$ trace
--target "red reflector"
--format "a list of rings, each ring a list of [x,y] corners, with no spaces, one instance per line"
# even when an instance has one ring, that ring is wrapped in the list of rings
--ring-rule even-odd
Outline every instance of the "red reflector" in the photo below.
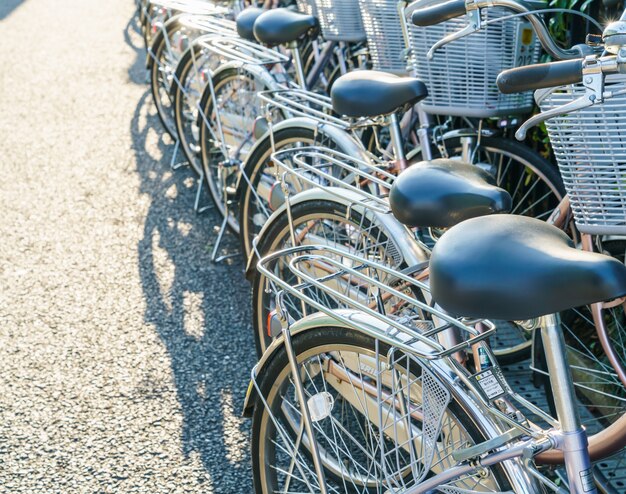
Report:
[[[275,312],[277,311],[273,310],[269,312],[267,319],[266,328],[267,336],[271,338],[272,337],[271,330],[271,323],[273,316],[277,313]]]

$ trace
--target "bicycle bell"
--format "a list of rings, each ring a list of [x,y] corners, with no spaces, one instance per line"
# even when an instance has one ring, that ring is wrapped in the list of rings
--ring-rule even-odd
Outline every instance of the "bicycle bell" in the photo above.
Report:
[[[626,45],[626,20],[618,20],[608,24],[603,33],[603,41],[605,45],[605,49],[612,54],[617,54],[622,46]]]

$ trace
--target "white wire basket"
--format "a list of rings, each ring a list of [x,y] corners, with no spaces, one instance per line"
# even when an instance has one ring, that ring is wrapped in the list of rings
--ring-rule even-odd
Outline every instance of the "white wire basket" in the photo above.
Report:
[[[317,12],[315,4],[315,0],[297,0],[296,4],[299,11],[307,14],[312,15],[317,17]]]
[[[626,132],[626,94],[621,94],[579,111],[553,118],[546,122],[548,134],[571,205],[577,227],[582,233],[597,234],[626,234]],[[581,85],[556,88],[548,92],[539,92],[537,102],[543,112],[565,104],[585,94],[585,88]],[[626,76],[608,76],[605,90],[610,91],[626,90]]]
[[[528,113],[533,107],[533,92],[505,95],[499,91],[496,84],[497,75],[504,70],[524,65],[538,63],[541,51],[541,47],[530,24],[519,17],[483,25],[480,31],[446,45],[435,52],[433,60],[427,60],[427,53],[437,41],[464,28],[468,24],[465,16],[421,29],[411,25],[407,29],[410,62],[416,74],[428,87],[429,97],[424,100],[424,108],[428,113],[483,118]],[[511,15],[510,11],[500,8],[483,9],[483,22],[488,22]],[[423,7],[435,3],[439,0],[424,0],[416,5]]]
[[[323,36],[328,40],[348,42],[356,42],[365,40],[366,37],[362,22],[358,0],[314,0],[316,10]]]
[[[407,73],[408,67],[406,52],[406,45],[402,27],[402,11],[407,2],[395,0],[359,0],[364,27],[367,37],[368,48],[374,69],[394,73],[403,74]]]

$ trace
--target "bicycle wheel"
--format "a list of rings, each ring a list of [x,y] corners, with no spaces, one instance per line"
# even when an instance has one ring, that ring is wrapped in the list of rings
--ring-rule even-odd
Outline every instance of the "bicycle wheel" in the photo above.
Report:
[[[174,117],[174,108],[172,98],[172,88],[175,83],[174,74],[181,55],[178,43],[170,43],[173,38],[186,36],[185,32],[186,28],[180,24],[176,17],[172,17],[164,26],[153,39],[150,50],[151,63],[150,68],[150,82],[153,99],[160,119],[167,133],[175,140],[177,139],[176,127]]]
[[[401,269],[406,266],[391,236],[382,224],[378,223],[374,217],[336,201],[326,200],[310,200],[295,204],[291,209],[291,224],[287,213],[280,215],[264,233],[257,245],[259,257],[293,246],[295,238],[296,245],[314,245],[335,247],[368,259],[374,259],[383,264]],[[252,281],[253,325],[258,356],[261,356],[273,339],[271,328],[271,315],[275,307],[275,295],[277,291],[266,277],[258,272]],[[284,305],[288,306],[291,316],[297,319],[316,310],[302,306],[299,301],[285,293]],[[291,279],[292,275],[287,267],[287,257],[282,259],[271,269],[283,279]],[[340,307],[337,302],[329,299],[327,295],[311,291],[310,296],[331,308]],[[385,304],[392,310],[393,302],[389,301]],[[355,292],[354,297],[360,296]]]
[[[320,327],[294,335],[292,342],[299,365],[305,397],[311,411],[311,403],[328,403],[313,423],[313,433],[320,455],[328,492],[399,492],[419,483],[425,478],[455,466],[451,452],[486,441],[473,421],[436,378],[414,358],[389,352],[390,348],[379,341],[347,328]],[[259,395],[254,409],[252,425],[252,452],[254,484],[256,493],[293,492],[320,492],[312,460],[311,439],[304,430],[300,404],[296,398],[287,352],[283,346],[272,358],[257,381]],[[446,484],[447,490],[442,486],[442,492],[502,492],[511,489],[500,466],[486,469],[483,476],[467,476]],[[427,403],[429,414],[440,421],[435,427],[422,411]],[[435,405],[430,397],[436,394],[447,397]],[[432,429],[434,441],[426,440]]]
[[[240,185],[240,214],[239,223],[241,227],[240,236],[244,255],[249,256],[252,251],[252,242],[274,210],[278,207],[276,196],[281,192],[278,177],[281,173],[271,158],[272,153],[295,147],[306,146],[314,146],[341,151],[350,154],[335,138],[321,127],[314,129],[297,126],[293,126],[274,131],[272,138],[266,137],[254,148],[247,160],[243,178]]]
[[[198,105],[210,73],[218,67],[219,61],[209,52],[194,43],[184,54],[177,66],[174,78],[180,83],[172,85],[172,97],[176,132],[183,152],[191,167],[200,175],[202,171],[202,165],[199,142],[198,111]]]
[[[259,92],[271,89],[269,82],[243,67],[227,67],[216,72],[212,78],[212,83],[217,105],[211,95],[211,84],[207,84],[200,103],[201,112],[198,117],[199,137],[203,171],[212,198],[217,208],[223,216],[227,216],[227,224],[235,233],[239,234],[239,202],[236,197],[240,173],[240,166],[245,160],[255,142],[254,127],[257,118],[263,115],[262,102],[258,96]],[[277,121],[282,118],[277,114]]]

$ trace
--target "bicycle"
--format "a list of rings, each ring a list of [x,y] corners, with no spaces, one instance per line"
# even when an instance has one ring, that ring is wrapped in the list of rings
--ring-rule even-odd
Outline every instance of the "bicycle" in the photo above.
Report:
[[[280,92],[293,85],[299,88],[300,94],[311,95],[305,88],[313,81],[305,75],[299,42],[309,34],[315,39],[318,24],[314,17],[284,9],[273,9],[262,13],[254,23],[254,35],[261,43],[270,47],[287,46],[291,54],[293,75],[288,74],[276,64],[260,63],[257,56],[224,65],[212,75],[199,103],[198,123],[201,161],[208,186],[217,208],[224,218],[220,231],[221,235],[227,226],[238,233],[238,185],[246,180],[241,174],[242,164],[252,148],[264,122],[261,118],[259,93],[266,91]],[[224,42],[232,44],[233,40],[213,39],[213,49],[221,53],[232,51]],[[269,118],[280,121],[290,116],[289,112],[278,109]],[[311,69],[317,78],[322,74],[323,65],[316,63]],[[341,141],[334,143],[340,150],[346,141],[351,148],[353,139],[342,137]],[[243,102],[235,102],[231,96],[250,98]],[[261,65],[273,65],[279,72],[269,71]],[[328,137],[332,141],[334,134],[329,132]],[[266,48],[276,56],[278,52]],[[288,60],[277,60],[284,64]]]

